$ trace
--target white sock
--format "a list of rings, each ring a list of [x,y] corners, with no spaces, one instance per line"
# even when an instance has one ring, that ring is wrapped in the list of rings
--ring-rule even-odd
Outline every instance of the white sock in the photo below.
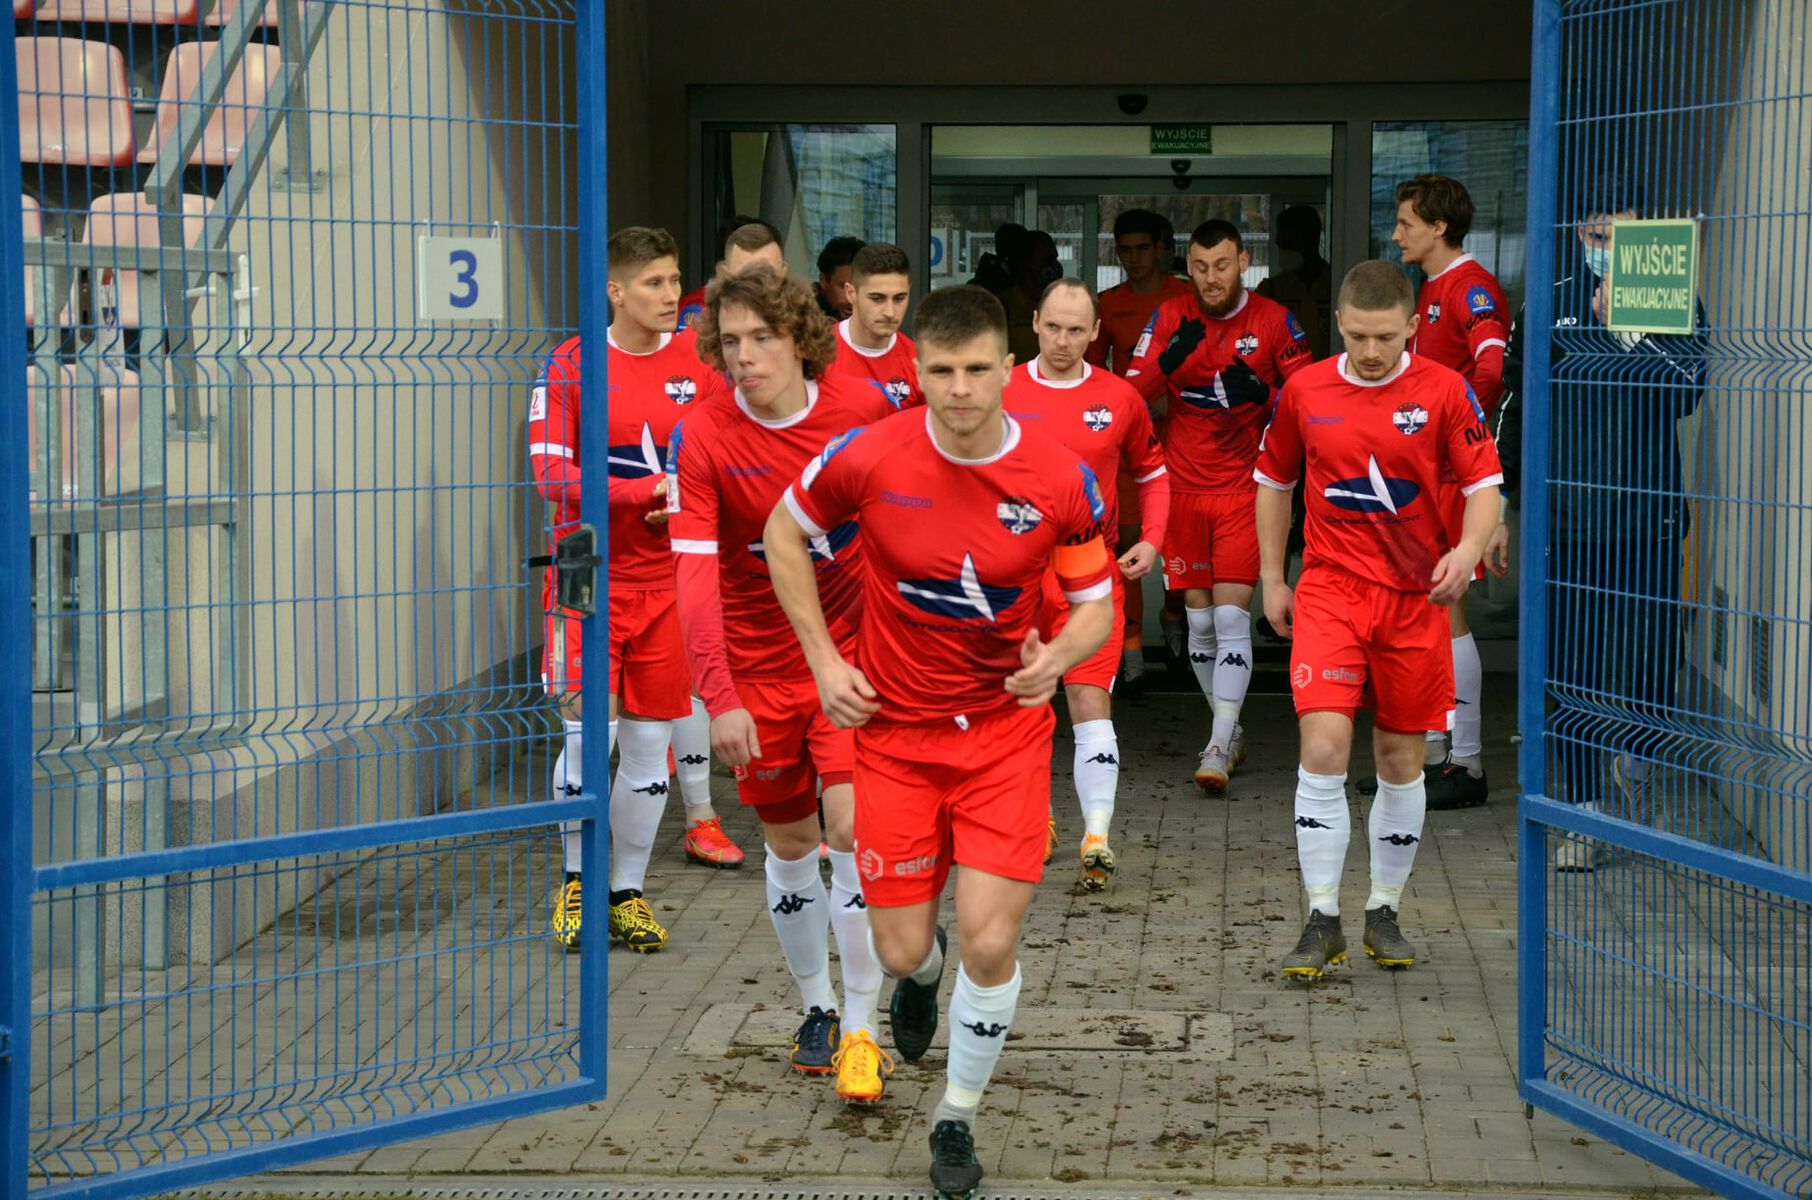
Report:
[[[1447,731],[1429,730],[1425,734],[1426,749],[1425,753],[1426,761],[1431,764],[1443,762],[1447,759]]]
[[[1368,910],[1385,905],[1400,909],[1401,894],[1410,874],[1423,831],[1426,802],[1425,777],[1419,773],[1409,784],[1393,784],[1381,779],[1367,819],[1370,848],[1371,891],[1366,904]]]
[[[1251,681],[1253,652],[1250,613],[1243,607],[1220,604],[1212,609],[1217,648],[1212,675],[1211,704],[1214,715],[1210,744],[1227,750]]]
[[[925,957],[918,966],[908,973],[907,977],[919,984],[929,985],[940,979],[944,966],[944,953],[934,936]],[[870,947],[873,951],[872,931],[870,937]],[[877,951],[875,958],[878,964],[880,959]]]
[[[878,960],[873,951],[868,913],[860,888],[860,880],[854,852],[842,852],[832,849],[829,853],[832,877],[830,896],[830,918],[840,960],[845,1002],[840,1013],[842,1032],[867,1031],[872,1037],[875,1033],[875,1013],[883,976]]]
[[[1217,647],[1212,609],[1185,607],[1185,616],[1187,623],[1187,651],[1192,668],[1205,698],[1212,700],[1214,671]]]
[[[628,889],[642,890],[668,793],[667,754],[671,722],[623,718],[617,730],[618,768],[610,798],[610,822],[612,841],[610,888],[613,892]]]
[[[828,952],[830,918],[829,903],[819,870],[819,857],[816,850],[797,860],[784,860],[768,846],[765,866],[767,907],[789,968],[800,991],[803,1013],[815,1007],[830,1013],[838,1008],[830,978]]]
[[[710,719],[701,699],[693,697],[691,715],[673,722],[672,745],[678,782],[688,825],[716,817],[710,791]]]
[[[1480,708],[1482,693],[1482,663],[1475,638],[1471,633],[1451,640],[1455,685],[1455,704],[1452,731],[1452,757],[1456,760],[1470,760],[1465,763],[1475,776],[1481,773],[1477,766],[1482,750],[1482,716]]]
[[[1295,798],[1295,818],[1299,865],[1311,908],[1329,916],[1339,916],[1339,894],[1345,856],[1350,838],[1351,819],[1344,788],[1346,776],[1314,774],[1299,766],[1299,782]]]
[[[582,792],[582,748],[581,723],[577,721],[564,721],[565,733],[563,747],[553,766],[550,794],[554,800],[577,799]],[[581,823],[577,821],[564,821],[561,826],[563,847],[563,863],[565,874],[580,874],[582,865],[582,846]],[[610,726],[614,739],[615,721]]]
[[[950,1005],[949,1047],[945,1093],[933,1115],[933,1123],[946,1119],[966,1120],[972,1127],[980,1099],[1000,1057],[1015,1013],[1022,977],[1017,964],[1011,980],[989,988],[976,985],[960,965]]]
[[[1119,766],[1117,738],[1111,718],[1076,723],[1073,730],[1075,744],[1073,770],[1075,785],[1087,833],[1106,837],[1109,832],[1114,813]]]

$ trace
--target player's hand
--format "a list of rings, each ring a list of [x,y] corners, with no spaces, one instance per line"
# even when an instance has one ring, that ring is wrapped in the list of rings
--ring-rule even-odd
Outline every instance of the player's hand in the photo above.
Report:
[[[1461,599],[1472,582],[1479,559],[1476,554],[1462,547],[1450,551],[1439,560],[1432,575],[1432,587],[1428,597],[1436,605],[1447,606]]]
[[[1118,559],[1118,564],[1124,578],[1128,580],[1138,580],[1150,573],[1156,565],[1159,555],[1158,549],[1148,541],[1139,541]]]
[[[1052,700],[1064,669],[1064,665],[1050,643],[1045,643],[1035,629],[1030,632],[1022,645],[1021,654],[1022,668],[1006,678],[1005,689],[1018,697],[1020,707],[1034,708],[1047,704]]]
[[[1159,357],[1157,366],[1166,375],[1174,374],[1201,343],[1206,333],[1204,322],[1199,318],[1190,318],[1179,325]]]
[[[840,657],[830,668],[815,674],[823,711],[838,728],[860,727],[880,710],[877,693],[861,671]]]
[[[761,753],[755,723],[751,713],[745,708],[736,708],[711,718],[709,730],[713,753],[724,764],[733,768],[747,766],[751,760],[761,758]]]
[[[670,485],[667,476],[661,475],[653,492],[653,500],[658,506],[643,515],[645,522],[654,526],[663,525],[667,523],[669,515],[666,508],[665,499]]]
[[[1243,358],[1237,357],[1219,373],[1219,382],[1227,398],[1229,407],[1256,406],[1269,403],[1271,392],[1270,388]]]
[[[1294,607],[1293,590],[1286,582],[1273,583],[1266,581],[1262,588],[1264,610],[1266,618],[1280,637],[1288,638],[1293,637],[1292,623]]]
[[[1488,571],[1501,578],[1507,574],[1509,563],[1509,533],[1507,525],[1500,523],[1493,531],[1488,541],[1483,559]]]

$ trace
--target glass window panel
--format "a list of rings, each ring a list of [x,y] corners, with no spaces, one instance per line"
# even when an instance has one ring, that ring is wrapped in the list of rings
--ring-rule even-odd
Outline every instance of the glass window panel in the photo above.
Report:
[[[895,125],[789,124],[713,131],[707,137],[716,166],[716,194],[709,199],[708,228],[714,229],[727,217],[738,214],[756,215],[780,228],[790,269],[802,278],[815,278],[817,253],[833,236],[852,235],[867,241],[897,242],[896,206],[898,180]]]
[[[1230,221],[1241,230],[1252,263],[1242,279],[1247,287],[1254,287],[1270,275],[1271,197],[1267,194],[1180,194],[1174,191],[1166,194],[1102,194],[1099,199],[1097,290],[1123,283],[1126,276],[1115,255],[1112,230],[1119,215],[1128,209],[1143,208],[1160,214],[1171,222],[1175,234],[1177,258],[1173,268],[1176,275],[1186,275],[1184,261],[1191,232],[1200,222],[1216,218]]]
[[[1400,257],[1390,238],[1395,222],[1394,189],[1398,183],[1420,173],[1438,173],[1455,178],[1466,186],[1475,204],[1475,219],[1465,247],[1498,278],[1514,311],[1523,296],[1527,202],[1528,124],[1521,120],[1482,121],[1382,122],[1373,125],[1372,156],[1371,256],[1396,261]]]

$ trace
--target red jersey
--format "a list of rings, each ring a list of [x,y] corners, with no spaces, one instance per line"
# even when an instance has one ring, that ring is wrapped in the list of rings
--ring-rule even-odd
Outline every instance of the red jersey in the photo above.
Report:
[[[608,566],[610,587],[631,590],[672,589],[674,579],[666,529],[643,518],[658,505],[653,491],[661,479],[669,434],[687,408],[723,393],[721,378],[698,359],[694,333],[663,334],[658,349],[641,355],[623,350],[612,340],[607,351],[607,404],[609,535]],[[554,350],[535,384],[530,405],[528,438],[531,464],[543,496],[555,506],[550,539],[556,543],[580,521],[580,402],[581,360],[579,337],[571,337]]]
[[[1502,481],[1501,465],[1482,410],[1461,375],[1427,359],[1405,353],[1397,375],[1373,384],[1346,375],[1346,354],[1311,365],[1286,384],[1265,437],[1253,478],[1260,484],[1288,491],[1307,469],[1305,566],[1331,567],[1401,592],[1427,592],[1435,565],[1453,545],[1444,528],[1438,485],[1446,474],[1467,494]]]
[[[1092,364],[1109,367],[1115,375],[1125,375],[1131,365],[1139,338],[1157,308],[1170,298],[1193,296],[1196,292],[1188,281],[1166,274],[1158,291],[1145,294],[1134,292],[1128,282],[1115,285],[1099,293],[1100,331],[1088,350],[1086,357]]]
[[[693,677],[712,715],[741,705],[733,700],[733,680],[796,680],[810,676],[803,652],[773,591],[762,542],[764,527],[786,486],[833,437],[892,412],[875,391],[840,380],[807,383],[808,407],[782,421],[766,422],[749,410],[740,395],[689,416],[674,433],[671,445],[667,502],[673,553],[679,557],[681,615]],[[853,630],[860,593],[860,543],[855,521],[839,522],[814,541],[812,552],[825,614],[840,642]],[[711,612],[713,595],[694,594],[690,557],[716,563],[716,581],[700,579],[700,589],[714,592],[722,611],[718,629],[700,628],[699,615]]]
[[[1174,494],[1249,494],[1254,486],[1251,474],[1262,432],[1271,414],[1275,392],[1289,376],[1312,360],[1303,328],[1285,306],[1246,289],[1234,311],[1224,318],[1206,317],[1192,288],[1189,295],[1171,299],[1158,308],[1139,341],[1128,377],[1148,403],[1169,392],[1163,444]],[[1164,376],[1156,362],[1181,324],[1190,319],[1202,319],[1207,335],[1172,376]],[[1265,386],[1262,395],[1231,395],[1220,374],[1237,359],[1244,362]]]
[[[680,298],[677,328],[683,330],[689,329],[700,313],[704,310],[706,302],[706,284],[687,293]]]
[[[1024,425],[1054,438],[1080,457],[1099,478],[1114,480],[1124,459],[1135,482],[1141,486],[1142,539],[1161,547],[1168,510],[1168,482],[1163,487],[1164,503],[1146,493],[1146,485],[1165,479],[1167,467],[1144,400],[1130,384],[1114,375],[1085,363],[1081,379],[1054,382],[1039,374],[1039,358],[1014,368],[1004,393],[1003,406],[1009,414]],[[1104,528],[1118,528],[1118,492],[1107,490]]]
[[[960,722],[1017,707],[1003,681],[1021,667],[1020,647],[1041,612],[1043,575],[1052,568],[1071,603],[1111,596],[1110,558],[1100,535],[1106,508],[1095,474],[1059,443],[1006,417],[1003,446],[984,460],[956,460],[945,455],[932,438],[929,412],[904,412],[833,441],[784,494],[789,510],[814,537],[855,516],[864,528],[865,583],[857,662],[879,695],[881,722],[920,723],[953,718]]]
[[[1463,254],[1443,271],[1424,280],[1418,299],[1419,324],[1409,350],[1463,374],[1489,418],[1494,414],[1503,393],[1503,360],[1508,338],[1508,306],[1496,278],[1469,254]]]
[[[837,342],[836,354],[825,370],[826,377],[841,377],[865,384],[877,390],[893,410],[922,406],[925,401],[917,379],[915,343],[905,335],[896,331],[885,350],[875,351],[856,346],[850,339],[850,319],[845,319],[835,326]]]

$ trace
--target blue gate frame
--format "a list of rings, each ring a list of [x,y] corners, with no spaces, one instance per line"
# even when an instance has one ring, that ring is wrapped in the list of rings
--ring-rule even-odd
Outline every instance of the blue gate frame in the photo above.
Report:
[[[559,1082],[510,1090],[441,1104],[413,1104],[413,1112],[356,1121],[349,1106],[343,1128],[327,1116],[312,1132],[297,1131],[155,1161],[75,1172],[60,1178],[32,1177],[35,1130],[30,1105],[34,1012],[33,907],[54,890],[151,887],[158,878],[338,855],[367,855],[411,846],[508,835],[539,835],[547,845],[562,820],[582,825],[585,874],[601,880],[608,855],[606,738],[586,739],[583,774],[596,783],[579,799],[501,805],[273,835],[34,863],[32,662],[33,644],[31,537],[28,454],[11,422],[0,453],[0,547],[0,591],[13,599],[0,609],[0,744],[6,748],[0,768],[0,1200],[34,1197],[111,1198],[151,1194],[600,1098],[606,1089],[607,924],[605,891],[593,888],[584,898],[583,951],[576,961],[579,1027],[568,1053],[573,1069]],[[606,235],[605,4],[576,0],[576,97],[570,102],[577,126],[579,328],[587,342],[603,346],[608,316],[602,289]],[[12,415],[26,410],[28,354],[16,332],[26,326],[23,282],[27,259],[19,225],[0,220],[0,326],[16,333],[0,339],[0,395]],[[20,195],[22,184],[18,73],[12,46],[0,53],[0,195]],[[602,469],[584,472],[581,508],[602,539],[608,523]],[[602,464],[608,457],[602,403],[582,429],[582,460]],[[607,697],[595,690],[584,695],[584,716],[596,729],[605,726]],[[600,577],[598,613],[585,621],[585,639],[601,645],[607,597]],[[242,42],[262,3],[249,3],[225,23]],[[263,0],[283,13],[285,40],[302,29],[291,0]],[[302,1082],[332,1074],[330,1063],[301,1065]],[[362,1096],[380,1102],[385,1084],[379,1079]],[[199,87],[220,96],[220,85],[204,73]],[[291,165],[307,148],[297,144],[292,120]],[[185,116],[184,132],[199,136],[201,122]],[[254,1124],[259,1113],[240,1109],[241,1128]],[[325,0],[308,7],[325,13],[344,6]],[[517,389],[525,409],[532,368]],[[604,354],[594,356],[601,398]],[[473,1033],[476,1050],[489,1048],[481,1031]],[[264,1086],[229,1096],[266,1094]]]
[[[1778,14],[1767,0],[1536,0],[1532,76],[1529,247],[1523,364],[1520,722],[1519,1071],[1522,1098],[1722,1195],[1759,1198],[1812,1195],[1812,1014],[1805,1006],[1812,910],[1812,798],[1805,786],[1806,591],[1793,585],[1742,604],[1721,590],[1771,547],[1720,509],[1802,510],[1809,499],[1802,465],[1796,498],[1754,492],[1745,459],[1771,440],[1798,436],[1778,369],[1803,354],[1808,328],[1743,316],[1742,281],[1764,270],[1769,223],[1803,216],[1807,191],[1730,183],[1812,172],[1792,137],[1743,161],[1741,134],[1767,128],[1764,106],[1804,100],[1807,78],[1790,58],[1809,30],[1802,10],[1796,33],[1757,28]],[[1589,465],[1593,448],[1627,469],[1650,453],[1631,424],[1616,455],[1604,430],[1581,425],[1595,355],[1608,364],[1617,348],[1577,340],[1589,318],[1560,309],[1590,277],[1574,241],[1608,170],[1637,185],[1616,204],[1646,217],[1696,217],[1701,233],[1700,287],[1704,372],[1679,399],[1698,420],[1687,482],[1624,484]],[[1653,614],[1676,604],[1684,639],[1663,619],[1619,634],[1604,606],[1631,600],[1579,566],[1578,545],[1634,545],[1628,528],[1580,532],[1577,522],[1609,490],[1647,493],[1623,512],[1656,512],[1662,500],[1685,511],[1685,585],[1636,596]],[[1687,666],[1658,699],[1631,678],[1578,662],[1578,646],[1595,638],[1606,656],[1646,652]],[[1750,627],[1747,696],[1736,702],[1707,675],[1735,660],[1739,621]],[[1557,872],[1555,854],[1570,843],[1604,855],[1596,870]],[[1597,776],[1560,765],[1566,754],[1606,769]],[[1765,58],[1768,32],[1790,49],[1778,61]],[[1740,448],[1721,459],[1711,437]],[[1563,508],[1576,525],[1556,533]]]

